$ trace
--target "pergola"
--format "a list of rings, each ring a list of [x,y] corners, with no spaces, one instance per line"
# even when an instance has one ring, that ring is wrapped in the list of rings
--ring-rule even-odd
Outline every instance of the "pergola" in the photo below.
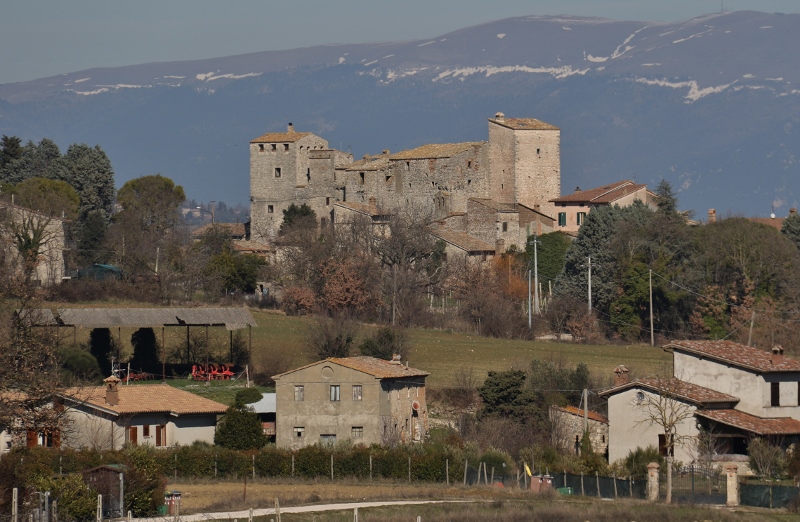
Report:
[[[233,344],[233,331],[248,327],[248,350],[252,355],[252,326],[258,326],[248,309],[228,307],[204,308],[174,308],[161,307],[157,308],[61,308],[54,311],[47,309],[30,309],[23,319],[35,326],[46,327],[56,327],[57,337],[61,327],[73,327],[73,341],[77,338],[77,328],[118,328],[118,350],[121,343],[121,331],[122,327],[143,328],[162,328],[162,350],[165,348],[164,335],[166,327],[186,327],[187,348],[190,341],[190,327],[205,327],[206,343],[208,347],[208,328],[224,326],[230,333],[231,349]],[[162,353],[162,380],[165,376],[165,358]]]

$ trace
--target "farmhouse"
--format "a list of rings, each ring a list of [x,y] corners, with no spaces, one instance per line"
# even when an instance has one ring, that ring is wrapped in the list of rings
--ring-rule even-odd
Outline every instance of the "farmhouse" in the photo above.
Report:
[[[277,408],[276,423],[276,443],[278,447],[298,448],[309,445],[347,440],[368,445],[395,442],[409,442],[423,440],[428,431],[425,379],[430,373],[403,365],[397,356],[391,361],[362,356],[346,358],[329,358],[273,377],[276,383]]]
[[[113,376],[104,380],[105,386],[72,389],[63,394],[67,430],[62,437],[62,446],[72,448],[116,449],[125,444],[164,447],[190,444],[199,441],[213,444],[217,418],[227,410],[227,406],[165,384],[121,386],[118,378]]]
[[[663,347],[673,354],[673,377],[629,381],[625,367],[617,367],[614,386],[599,394],[608,400],[609,436],[609,458],[611,462],[624,457],[637,447],[656,446],[666,455],[668,445],[663,423],[652,422],[659,409],[676,420],[673,433],[677,443],[673,453],[676,459],[685,462],[695,461],[702,450],[698,445],[698,435],[704,431],[711,441],[711,451],[723,458],[747,454],[747,442],[753,437],[763,437],[783,446],[787,446],[800,439],[800,361],[786,357],[779,345],[768,352],[729,341],[674,341]]]
[[[585,220],[588,213],[593,207],[614,205],[627,206],[638,200],[646,204],[655,210],[657,206],[657,195],[648,190],[645,184],[636,184],[628,179],[618,182],[586,190],[582,190],[578,187],[574,193],[550,200],[555,206],[554,215],[557,219],[557,225],[556,230],[575,235]]]

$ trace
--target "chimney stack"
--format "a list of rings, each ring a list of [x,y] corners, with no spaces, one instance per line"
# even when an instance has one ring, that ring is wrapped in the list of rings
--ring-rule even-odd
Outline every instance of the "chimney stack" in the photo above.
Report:
[[[293,125],[290,121],[288,124],[288,128],[287,132],[290,133],[295,133]]]
[[[399,354],[393,354],[391,362],[391,364],[400,365],[402,365],[401,359],[401,355]]]
[[[505,240],[503,239],[497,239],[495,245],[495,255],[499,256],[505,252]]]
[[[783,357],[784,349],[780,345],[776,345],[772,348],[771,363],[776,366],[783,363]]]
[[[789,211],[789,216],[791,217],[797,215],[797,208],[791,208]]]
[[[630,382],[629,374],[629,370],[623,365],[618,365],[614,370],[615,378],[614,383],[614,387],[622,386]]]
[[[496,121],[500,122],[504,122],[504,113],[500,112],[495,113],[495,117]]]
[[[714,223],[717,221],[716,214],[716,210],[714,209],[709,209],[708,212],[708,222],[709,224]]]
[[[119,404],[119,393],[118,386],[120,379],[113,375],[102,381],[106,384],[105,393],[105,400],[108,405],[115,406]]]

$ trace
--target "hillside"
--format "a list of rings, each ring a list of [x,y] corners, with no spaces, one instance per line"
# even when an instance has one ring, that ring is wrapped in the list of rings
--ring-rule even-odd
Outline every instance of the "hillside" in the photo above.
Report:
[[[501,110],[508,116],[535,116],[562,128],[562,191],[628,178],[655,185],[663,176],[677,186],[682,206],[703,215],[708,207],[749,215],[784,214],[800,201],[800,171],[796,155],[800,147],[800,58],[795,51],[800,15],[737,12],[710,15],[675,23],[656,23],[573,17],[522,17],[491,22],[422,41],[314,47],[184,62],[156,63],[116,68],[94,69],[22,83],[0,85],[0,133],[31,139],[51,137],[64,147],[73,142],[99,143],[108,153],[117,172],[117,185],[143,174],[161,173],[184,185],[190,198],[245,203],[249,195],[247,142],[265,131],[283,129],[287,122],[325,137],[333,147],[354,152],[356,157],[389,148],[394,151],[430,142],[486,140],[486,118]]]

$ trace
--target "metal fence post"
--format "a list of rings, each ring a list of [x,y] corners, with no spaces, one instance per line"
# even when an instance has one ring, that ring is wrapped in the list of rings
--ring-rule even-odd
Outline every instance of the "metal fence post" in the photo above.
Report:
[[[19,515],[18,508],[18,488],[13,488],[12,493],[12,522],[18,522]]]

